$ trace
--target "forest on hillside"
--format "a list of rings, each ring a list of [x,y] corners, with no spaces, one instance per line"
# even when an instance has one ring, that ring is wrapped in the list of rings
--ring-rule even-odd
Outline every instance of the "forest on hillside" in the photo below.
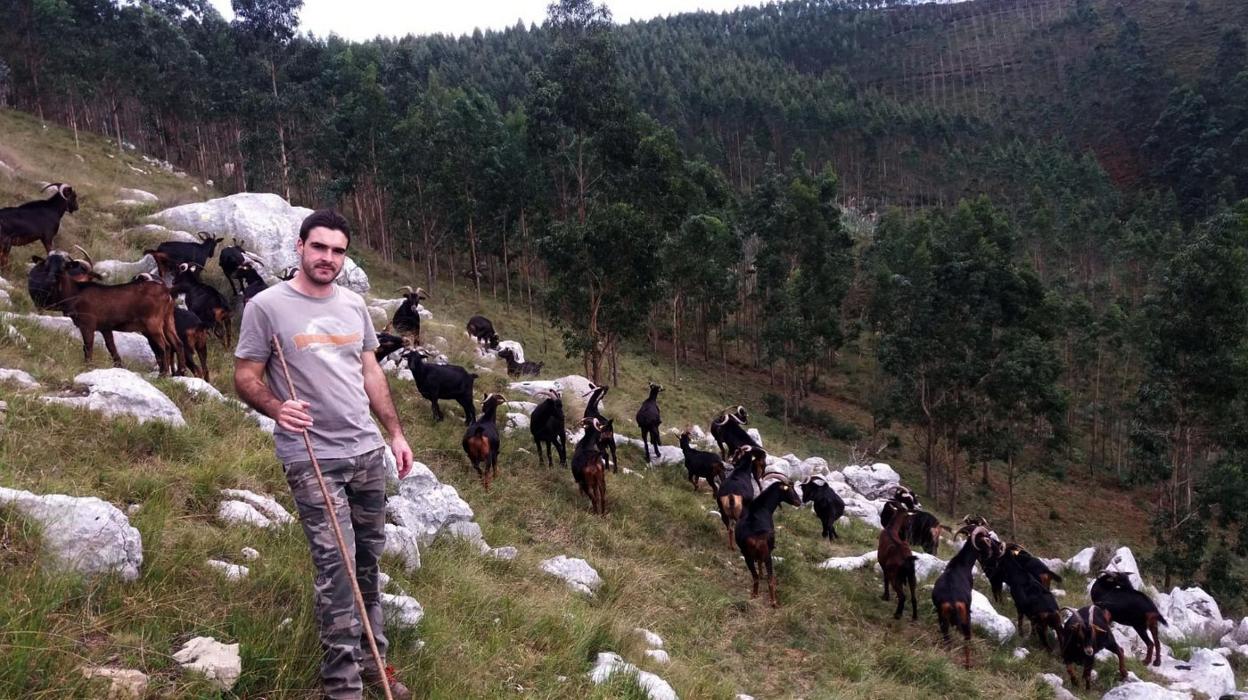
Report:
[[[1169,583],[1199,581],[1217,595],[1244,595],[1237,572],[1248,549],[1248,520],[1236,506],[1248,493],[1248,203],[1248,97],[1248,49],[1234,3],[1189,0],[1176,21],[1169,0],[1008,2],[985,0],[931,8],[884,1],[798,0],[728,13],[696,13],[622,26],[591,0],[555,1],[544,24],[460,37],[428,36],[358,43],[297,33],[300,0],[234,0],[235,19],[227,23],[205,0],[15,0],[0,5],[0,102],[164,159],[210,180],[223,192],[273,190],[299,204],[340,206],[356,221],[360,240],[389,260],[411,262],[415,285],[465,285],[548,314],[562,329],[564,347],[594,379],[609,380],[625,342],[665,352],[675,374],[686,361],[765,370],[772,382],[776,415],[866,445],[899,438],[918,445],[927,471],[926,493],[954,512],[961,492],[994,473],[1012,489],[1022,472],[1042,470],[1155,486],[1156,561]],[[825,385],[850,357],[870,368],[861,394],[876,418],[868,435],[808,407],[803,398]],[[1149,42],[1164,31],[1191,41]]]

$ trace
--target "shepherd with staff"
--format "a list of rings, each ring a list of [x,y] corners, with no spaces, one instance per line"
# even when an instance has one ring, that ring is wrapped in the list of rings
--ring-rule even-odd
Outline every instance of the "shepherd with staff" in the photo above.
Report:
[[[364,684],[382,689],[386,697],[405,700],[412,696],[384,660],[388,645],[383,630],[379,562],[385,545],[385,442],[369,412],[373,413],[388,433],[401,479],[411,470],[413,457],[390,397],[387,380],[372,351],[378,346],[374,327],[362,296],[334,283],[344,264],[351,233],[345,219],[334,210],[318,210],[303,220],[296,245],[299,274],[258,294],[246,305],[236,352],[235,384],[238,395],[249,405],[278,422],[274,435],[276,451],[297,506],[316,572],[314,585],[315,607],[323,656],[320,669],[324,696],[333,700],[362,699]]]

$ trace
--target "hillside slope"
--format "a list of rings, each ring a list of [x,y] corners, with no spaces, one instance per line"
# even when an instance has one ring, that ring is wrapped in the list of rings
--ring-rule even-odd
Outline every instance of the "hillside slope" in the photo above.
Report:
[[[415,456],[470,503],[487,542],[520,550],[514,562],[479,556],[469,544],[444,537],[423,551],[420,571],[408,574],[396,558],[383,563],[392,585],[419,600],[426,614],[417,629],[392,632],[392,660],[419,697],[644,698],[628,679],[594,687],[587,676],[593,657],[608,649],[667,680],[683,698],[732,698],[741,692],[762,698],[1048,698],[1036,674],[1061,671],[1055,659],[1039,651],[1018,661],[1012,649],[1035,641],[1015,639],[998,646],[976,633],[974,670],[960,670],[954,653],[943,649],[922,584],[919,623],[892,620],[874,571],[828,572],[814,566],[825,559],[875,550],[876,532],[856,520],[839,528],[841,539],[828,545],[810,511],[785,509],[778,514],[780,609],[748,599],[748,575],[738,556],[724,546],[723,530],[707,491],[691,492],[681,467],[643,467],[638,450],[621,447],[621,462],[636,473],[609,476],[610,515],[593,517],[565,469],[538,466],[525,432],[505,439],[500,479],[485,493],[462,458],[457,420],[436,424],[408,381],[394,379],[393,392]],[[140,669],[151,675],[151,696],[218,697],[211,685],[179,670],[170,655],[192,636],[240,643],[244,672],[230,697],[308,697],[316,685],[317,646],[310,601],[311,572],[302,533],[294,525],[264,531],[224,525],[215,517],[224,487],[271,494],[294,510],[268,437],[233,406],[197,397],[169,379],[152,380],[181,410],[189,426],[175,428],[45,404],[37,396],[66,389],[83,369],[78,340],[16,321],[29,346],[0,336],[0,367],[24,369],[42,385],[35,392],[0,383],[8,409],[0,439],[0,487],[102,498],[120,507],[140,506],[131,519],[143,536],[144,560],[138,580],[82,579],[56,571],[41,558],[40,530],[10,508],[0,512],[0,697],[100,697],[76,669],[101,664]],[[138,157],[111,157],[104,142],[86,139],[77,159],[71,135],[12,112],[0,112],[0,159],[16,169],[15,176],[0,174],[0,196],[7,202],[28,198],[40,180],[69,180],[82,192],[82,210],[65,221],[59,245],[81,244],[97,257],[137,258],[145,241],[131,229],[149,209],[114,205],[120,186],[137,186],[160,195],[163,205],[206,197],[202,183],[155,172]],[[1142,542],[1142,512],[1119,489],[1036,476],[1021,484],[1020,540],[1042,555],[1066,558],[1085,545]],[[624,434],[636,435],[630,419],[649,379],[664,381],[665,428],[704,422],[726,404],[761,406],[765,378],[694,366],[672,382],[666,365],[643,351],[623,355],[619,384],[605,403]],[[481,310],[555,377],[579,372],[579,363],[562,357],[555,333],[521,309],[487,298],[481,305],[443,284],[426,304],[434,315],[424,334],[446,336],[452,362],[474,362],[460,322]],[[845,463],[847,446],[784,428],[755,410],[766,446],[777,454],[822,455],[835,467]],[[538,562],[560,554],[587,559],[606,581],[593,597],[578,595],[539,571]],[[816,398],[847,420],[865,422],[866,374],[847,362],[836,396]],[[380,298],[409,280],[362,249],[355,252]],[[261,552],[245,581],[228,582],[204,563],[211,557],[238,563],[244,545]],[[30,248],[22,248],[2,275],[14,283],[13,310],[30,310],[21,282]],[[230,361],[215,340],[210,348],[213,384],[230,396]],[[664,639],[671,663],[649,660],[634,627],[650,628]],[[965,506],[999,521],[1003,505],[990,485]],[[917,469],[904,451],[884,454],[910,484],[922,483]],[[503,374],[483,374],[477,391],[500,390],[517,400]],[[1108,690],[1112,676],[1106,663],[1089,698]],[[1066,604],[1084,603],[1074,576]],[[1137,656],[1129,668],[1145,676]],[[101,348],[94,366],[108,366]]]

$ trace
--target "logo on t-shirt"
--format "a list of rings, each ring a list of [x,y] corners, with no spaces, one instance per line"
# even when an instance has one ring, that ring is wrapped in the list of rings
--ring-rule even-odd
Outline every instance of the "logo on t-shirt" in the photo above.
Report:
[[[322,352],[327,350],[332,351],[339,351],[344,348],[357,348],[361,346],[363,336],[360,330],[349,331],[341,320],[331,318],[318,318],[310,321],[305,330],[294,335],[293,339],[296,349],[303,351]]]

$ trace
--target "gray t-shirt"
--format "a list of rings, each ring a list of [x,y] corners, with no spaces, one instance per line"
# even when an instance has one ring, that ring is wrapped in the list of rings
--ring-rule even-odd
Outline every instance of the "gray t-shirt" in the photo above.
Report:
[[[373,323],[361,296],[336,284],[332,295],[325,298],[308,297],[284,281],[257,294],[245,307],[235,357],[266,363],[266,382],[276,397],[284,402],[290,398],[287,382],[272,344],[272,336],[277,333],[299,399],[310,402],[313,425],[308,431],[318,459],[353,457],[384,446],[380,431],[372,419],[363,380],[362,354],[378,347]],[[284,430],[279,424],[274,431],[277,458],[284,463],[308,459],[301,434]]]

